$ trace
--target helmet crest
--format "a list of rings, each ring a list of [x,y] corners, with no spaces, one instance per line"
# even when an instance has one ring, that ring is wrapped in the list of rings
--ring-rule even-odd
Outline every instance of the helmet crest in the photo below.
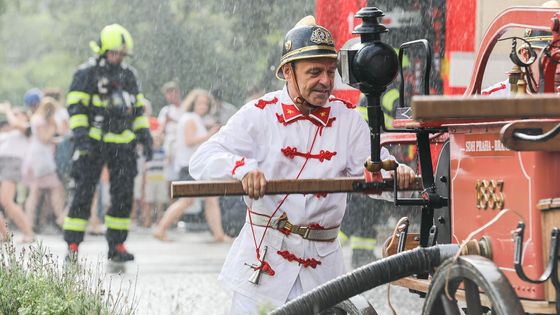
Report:
[[[276,75],[281,81],[285,79],[281,69],[283,65],[293,61],[314,58],[330,58],[337,59],[337,54],[335,44],[330,32],[322,26],[316,24],[314,16],[306,16],[297,23],[286,35],[284,41],[282,55],[279,66],[277,68]]]

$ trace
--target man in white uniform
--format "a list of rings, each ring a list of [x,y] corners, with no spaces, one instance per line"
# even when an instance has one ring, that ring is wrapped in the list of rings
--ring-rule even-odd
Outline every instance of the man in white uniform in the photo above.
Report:
[[[240,179],[248,196],[245,200],[248,207],[246,223],[232,246],[219,278],[225,286],[235,291],[230,314],[255,314],[264,307],[274,308],[344,273],[343,257],[337,237],[339,228],[346,206],[346,193],[322,194],[264,195],[267,179],[331,178],[345,176],[363,176],[364,164],[370,154],[370,139],[368,126],[351,104],[339,100],[330,95],[333,88],[336,68],[336,51],[330,32],[317,24],[312,16],[303,19],[286,34],[281,61],[276,76],[288,82],[283,90],[269,93],[244,105],[219,132],[199,147],[189,163],[191,175],[196,179]],[[402,165],[399,169],[399,186],[407,187],[415,174],[409,167]],[[381,152],[381,159],[393,159],[384,147]],[[258,282],[254,276],[259,270],[261,274]]]

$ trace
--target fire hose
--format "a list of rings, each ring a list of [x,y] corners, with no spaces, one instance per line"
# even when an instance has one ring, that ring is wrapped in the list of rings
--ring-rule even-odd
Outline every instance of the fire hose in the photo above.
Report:
[[[318,287],[291,301],[269,314],[274,315],[285,315],[316,314],[333,306],[351,297],[381,285],[415,274],[430,272],[444,261],[457,253],[459,246],[455,244],[446,244],[423,248],[419,248],[401,253],[378,260],[332,280]]]

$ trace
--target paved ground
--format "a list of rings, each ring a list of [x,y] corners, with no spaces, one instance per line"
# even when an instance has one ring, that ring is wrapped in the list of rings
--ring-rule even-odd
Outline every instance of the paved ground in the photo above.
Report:
[[[100,270],[101,275],[114,291],[128,292],[128,301],[135,301],[137,314],[224,314],[228,308],[231,294],[220,287],[216,279],[229,247],[229,244],[215,244],[208,232],[189,233],[179,230],[172,231],[170,235],[174,242],[161,242],[152,238],[149,230],[137,228],[132,231],[126,246],[136,257],[136,262],[127,264],[126,271],[115,270],[106,264],[106,243],[103,236],[86,236],[86,240],[80,248],[80,257],[86,257],[93,267]],[[423,300],[410,293],[405,289],[392,286],[391,299],[398,314],[419,314]],[[391,314],[387,306],[386,285],[365,293],[379,314]],[[61,261],[65,253],[66,247],[59,235],[39,235],[38,237]],[[347,267],[350,271],[350,250],[347,245],[344,249]]]

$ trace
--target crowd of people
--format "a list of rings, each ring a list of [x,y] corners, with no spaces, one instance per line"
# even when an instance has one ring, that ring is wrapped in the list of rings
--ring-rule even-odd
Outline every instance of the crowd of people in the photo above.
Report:
[[[0,213],[0,236],[3,241],[11,236],[7,223],[11,222],[24,235],[18,242],[27,243],[35,241],[35,234],[47,230],[62,230],[75,184],[70,174],[73,151],[73,139],[69,124],[69,116],[64,104],[62,89],[43,88],[32,88],[23,96],[23,106],[15,106],[8,103],[0,103],[0,206],[6,218]],[[211,90],[193,89],[184,98],[178,83],[171,81],[164,84],[161,90],[168,104],[162,107],[157,116],[153,115],[149,101],[145,115],[149,118],[153,157],[148,161],[139,153],[137,161],[138,172],[134,182],[134,203],[132,211],[133,222],[140,227],[153,229],[153,236],[162,241],[169,241],[166,231],[182,218],[187,208],[194,203],[195,199],[182,198],[169,202],[169,185],[173,180],[189,180],[188,163],[190,157],[199,145],[215,133],[238,108],[222,100],[222,92],[218,87]],[[104,234],[103,215],[110,204],[108,170],[104,167],[92,201],[88,230],[92,234]],[[230,238],[223,230],[219,203],[217,197],[204,199],[203,211],[210,230],[216,242],[230,242]]]

